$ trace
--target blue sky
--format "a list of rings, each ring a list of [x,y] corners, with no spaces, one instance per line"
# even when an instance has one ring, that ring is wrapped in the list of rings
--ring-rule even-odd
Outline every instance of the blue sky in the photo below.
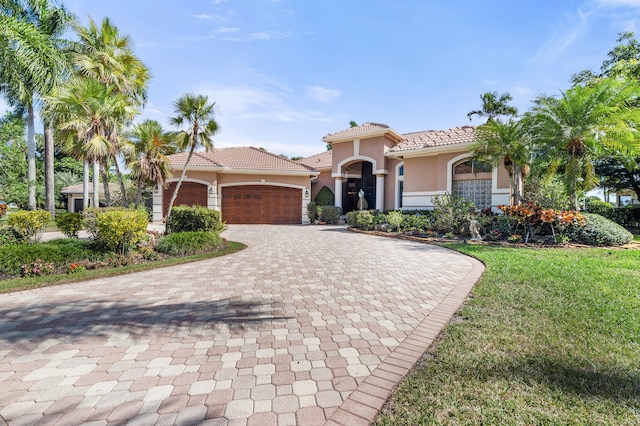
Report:
[[[538,94],[556,94],[569,87],[570,75],[584,69],[598,69],[621,31],[637,31],[640,21],[640,0],[451,0],[447,1],[395,0],[192,0],[170,1],[132,0],[69,0],[62,2],[86,24],[88,15],[98,22],[107,15],[122,32],[131,36],[137,54],[152,71],[148,104],[141,117],[157,119],[168,127],[167,118],[173,115],[173,100],[187,92],[207,95],[218,104],[217,117],[221,130],[214,140],[217,147],[251,145],[289,156],[305,156],[324,151],[323,135],[347,128],[349,121],[386,123],[401,133],[470,124],[465,114],[481,106],[479,95],[487,91],[510,92],[521,113],[529,109],[531,100]]]

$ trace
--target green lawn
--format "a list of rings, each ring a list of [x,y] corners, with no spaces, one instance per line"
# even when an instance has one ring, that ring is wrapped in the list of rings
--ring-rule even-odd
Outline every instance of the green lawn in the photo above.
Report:
[[[554,424],[640,424],[640,250],[578,249],[530,249],[456,245],[450,247],[481,259],[487,266],[484,276],[460,312],[462,320],[448,326],[441,341],[424,363],[414,370],[394,393],[375,423],[380,425],[465,424],[507,424],[511,425]]]

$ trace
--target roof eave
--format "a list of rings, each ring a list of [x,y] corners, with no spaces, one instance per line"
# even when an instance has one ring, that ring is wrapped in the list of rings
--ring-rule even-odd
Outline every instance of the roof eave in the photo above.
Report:
[[[419,157],[443,154],[457,152],[467,150],[475,143],[473,142],[465,142],[465,143],[445,145],[429,147],[425,147],[408,150],[387,152],[385,155],[388,157],[403,158]]]
[[[322,138],[322,141],[326,143],[336,143],[347,142],[352,141],[356,139],[363,139],[391,135],[391,139],[397,142],[401,142],[403,139],[401,135],[392,129],[390,128],[374,132],[363,133],[359,135],[341,136],[338,135],[334,136],[326,136]]]
[[[320,174],[320,172],[311,170],[305,171],[302,170],[298,171],[287,171],[273,170],[251,169],[246,169],[224,168],[225,169],[220,169],[219,173],[224,174],[239,174],[262,175],[269,175],[292,176],[316,176]]]

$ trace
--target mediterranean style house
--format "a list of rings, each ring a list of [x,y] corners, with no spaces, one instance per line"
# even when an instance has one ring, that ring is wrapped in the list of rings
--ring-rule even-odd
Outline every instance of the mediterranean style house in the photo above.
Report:
[[[475,127],[464,126],[442,131],[427,131],[405,134],[400,134],[385,124],[366,123],[328,135],[321,139],[333,149],[295,162],[260,149],[250,147],[224,148],[209,152],[194,153],[174,205],[200,205],[221,211],[223,219],[228,223],[283,224],[309,223],[306,207],[324,187],[333,194],[336,204],[346,212],[356,209],[359,198],[358,193],[362,189],[368,207],[381,210],[404,209],[433,209],[433,197],[447,193],[468,198],[480,209],[491,208],[510,203],[509,175],[503,167],[493,168],[488,164],[471,160],[470,148],[474,141]],[[166,189],[159,188],[154,192],[153,221],[161,221],[166,214],[169,201],[186,161],[187,152],[169,156],[174,177]]]

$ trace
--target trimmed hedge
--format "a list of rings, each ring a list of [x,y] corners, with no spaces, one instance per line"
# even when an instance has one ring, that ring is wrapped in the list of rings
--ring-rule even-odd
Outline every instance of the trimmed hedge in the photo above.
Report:
[[[217,232],[201,231],[189,232],[172,233],[165,236],[159,241],[156,247],[156,251],[176,256],[185,256],[217,250],[223,246],[224,241]]]
[[[8,219],[8,224],[16,229],[27,241],[40,241],[45,226],[51,217],[50,211],[42,210],[20,210],[13,213]]]
[[[327,205],[322,206],[318,206],[317,209],[320,219],[318,220],[332,224],[336,224],[343,210],[339,207]]]
[[[192,207],[186,206],[177,206],[172,209],[169,220],[166,224],[166,234],[174,233],[206,231],[213,232],[219,232],[225,229],[225,224],[221,218],[221,213],[218,211],[199,206]]]
[[[75,239],[59,239],[36,244],[13,244],[0,246],[0,271],[9,275],[20,275],[22,271],[22,265],[32,262],[36,259],[39,259],[46,263],[52,263],[56,266],[60,266],[72,262],[77,262],[85,260],[91,261],[104,259],[108,256],[108,252],[104,252],[96,251],[96,246],[89,242]]]
[[[55,220],[56,224],[58,228],[66,237],[77,238],[80,230],[82,229],[84,221],[84,217],[81,213],[65,212],[56,215]]]
[[[633,235],[621,226],[614,222],[602,216],[591,213],[583,213],[586,219],[586,223],[583,227],[577,226],[572,226],[564,232],[569,238],[573,242],[596,246],[615,246],[627,244],[633,241]]]

